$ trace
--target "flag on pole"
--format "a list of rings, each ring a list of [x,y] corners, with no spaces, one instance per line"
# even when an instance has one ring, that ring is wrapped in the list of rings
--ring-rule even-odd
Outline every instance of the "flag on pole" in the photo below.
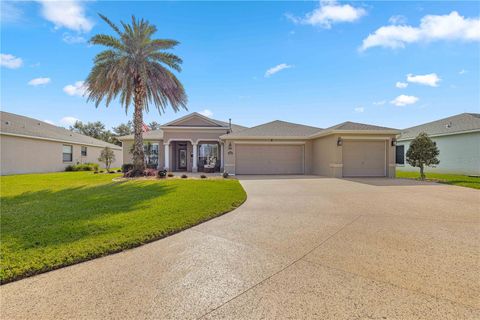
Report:
[[[150,129],[144,122],[142,125],[142,132],[145,132],[143,133],[150,131]]]

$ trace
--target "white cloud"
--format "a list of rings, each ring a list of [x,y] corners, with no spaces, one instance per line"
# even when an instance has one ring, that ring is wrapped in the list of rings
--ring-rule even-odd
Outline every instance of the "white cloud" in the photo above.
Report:
[[[56,125],[55,124],[53,121],[49,120],[42,120],[45,122],[52,125]]]
[[[459,71],[459,74],[462,75],[468,72],[468,70],[463,69]]]
[[[265,73],[264,77],[269,77],[276,73],[277,73],[285,69],[291,68],[294,66],[283,63],[281,64],[280,64],[268,69]]]
[[[357,113],[362,113],[366,110],[365,109],[364,107],[358,107],[354,108],[354,111]]]
[[[406,25],[395,25],[383,26],[378,29],[372,34],[365,38],[359,50],[363,51],[369,48],[377,46],[391,48],[404,48],[406,44],[418,42],[424,42],[444,40],[458,40],[467,42],[480,41],[480,18],[466,18],[460,15],[456,11],[452,11],[449,15],[427,15],[422,18],[419,26],[415,27]]]
[[[407,87],[408,85],[408,83],[402,82],[396,82],[395,86],[397,87],[395,88],[399,88],[402,89]]]
[[[441,80],[436,73],[430,73],[432,74],[418,75],[408,74],[407,76],[407,80],[408,82],[420,84],[429,86],[434,87],[438,86],[438,82],[441,81]]]
[[[51,79],[47,77],[41,77],[39,78],[35,78],[29,81],[28,84],[34,86],[45,85],[51,82]]]
[[[54,24],[56,29],[63,27],[79,32],[89,32],[93,26],[93,22],[85,16],[85,10],[84,6],[81,2],[74,0],[53,1],[49,0],[39,0],[42,6],[41,12],[43,17]]]
[[[0,21],[3,23],[11,23],[20,22],[22,19],[23,13],[21,9],[19,8],[18,3],[16,3],[12,1],[2,1],[1,5],[0,16],[1,17]]]
[[[77,35],[72,35],[69,33],[64,33],[62,36],[62,40],[66,43],[71,44],[86,43],[87,41],[84,37]]]
[[[405,24],[407,22],[407,18],[405,16],[401,15],[393,15],[395,16],[391,16],[388,21],[392,24]]]
[[[383,105],[388,101],[384,100],[380,100],[382,101],[376,101],[372,103],[375,105]]]
[[[405,95],[399,95],[401,96],[398,96],[393,100],[389,102],[397,106],[403,106],[412,104],[416,103],[419,99],[418,97]]]
[[[23,63],[23,61],[21,58],[13,56],[14,55],[8,54],[0,54],[0,65],[7,68],[14,69],[21,67]]]
[[[296,24],[305,24],[315,26],[319,26],[327,29],[331,28],[332,24],[346,22],[353,22],[358,20],[367,13],[365,9],[358,7],[354,7],[348,4],[342,5],[333,0],[324,0],[320,2],[319,7],[308,13],[303,17],[298,17],[288,14],[285,16]]]
[[[67,117],[63,117],[60,121],[61,124],[65,126],[72,126],[74,125],[76,121],[80,121],[80,120],[72,116],[65,116]]]
[[[199,113],[204,116],[211,118],[213,116],[213,112],[211,111],[212,110],[206,109],[200,112]]]
[[[86,93],[87,89],[86,84],[85,86],[84,81],[78,81],[74,83],[76,84],[71,85],[71,84],[64,87],[63,90],[63,91],[69,95],[74,96],[82,96]]]

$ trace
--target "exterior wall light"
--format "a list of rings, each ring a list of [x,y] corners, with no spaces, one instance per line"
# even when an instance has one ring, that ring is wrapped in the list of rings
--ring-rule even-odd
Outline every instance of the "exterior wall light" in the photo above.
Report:
[[[228,150],[232,150],[232,145],[230,141],[228,145]]]
[[[337,146],[342,146],[343,144],[343,140],[340,136],[337,140]]]
[[[391,142],[391,146],[396,146],[397,145],[397,141],[396,138],[392,138]]]

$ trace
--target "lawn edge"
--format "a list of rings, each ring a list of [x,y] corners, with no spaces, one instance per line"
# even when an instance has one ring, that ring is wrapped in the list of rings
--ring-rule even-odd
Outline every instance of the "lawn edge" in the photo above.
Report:
[[[63,264],[58,265],[51,268],[47,268],[26,273],[18,276],[3,280],[0,280],[0,286],[25,279],[68,267],[100,258],[120,253],[129,250],[134,249],[147,244],[163,239],[176,234],[214,219],[224,215],[235,210],[241,206],[246,202],[248,195],[243,187],[239,181],[237,180],[245,194],[244,198],[238,205],[234,206],[229,210],[221,212],[204,219],[200,220],[196,223],[179,229],[141,242],[129,244],[122,248],[115,250],[103,252],[103,253],[94,255],[74,261]]]

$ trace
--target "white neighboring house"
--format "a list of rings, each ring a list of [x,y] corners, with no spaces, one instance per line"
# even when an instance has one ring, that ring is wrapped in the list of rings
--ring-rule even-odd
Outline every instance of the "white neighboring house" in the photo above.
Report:
[[[0,112],[0,175],[63,171],[69,165],[81,163],[99,163],[98,159],[103,148],[108,146],[114,151],[116,160],[110,167],[120,167],[123,162],[122,147],[87,136],[70,131],[64,128],[55,126],[42,121],[7,112]]]
[[[480,175],[480,114],[474,113],[463,113],[457,115],[402,130],[402,132],[397,140],[396,155],[396,160],[397,168],[402,171],[417,171],[420,169],[410,166],[406,161],[406,153],[409,147],[410,143],[419,133],[424,132],[428,134],[436,144],[440,152],[439,158],[440,164],[433,168],[427,168],[427,172],[450,173],[454,173],[472,175]]]

